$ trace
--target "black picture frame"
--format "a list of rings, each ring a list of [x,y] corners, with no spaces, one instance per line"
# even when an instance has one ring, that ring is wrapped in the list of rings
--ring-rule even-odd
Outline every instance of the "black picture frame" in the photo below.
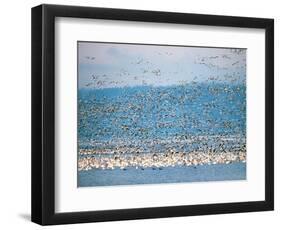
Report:
[[[32,206],[31,210],[33,222],[43,225],[64,224],[121,220],[186,216],[259,211],[274,210],[274,19],[269,19],[193,14],[119,9],[53,5],[40,5],[32,8]],[[265,101],[265,120],[266,124],[265,131],[265,200],[263,201],[195,205],[115,210],[59,213],[55,213],[55,62],[55,17],[62,17],[117,20],[162,23],[185,24],[253,28],[265,29],[265,90],[266,94]]]

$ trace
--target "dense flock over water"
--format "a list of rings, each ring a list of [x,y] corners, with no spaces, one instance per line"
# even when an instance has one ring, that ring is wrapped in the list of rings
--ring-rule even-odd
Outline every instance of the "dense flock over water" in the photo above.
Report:
[[[181,72],[176,69],[171,72],[172,67],[165,71],[165,67],[153,67],[153,61],[143,58],[137,58],[129,63],[141,73],[130,73],[135,70],[126,70],[122,67],[118,73],[91,73],[87,81],[81,81],[78,93],[78,171],[126,169],[133,168],[137,170],[163,170],[167,167],[195,167],[201,165],[207,165],[240,163],[246,163],[246,73],[245,50],[235,49],[224,53],[220,51],[218,55],[204,57],[196,56],[191,65],[193,71],[205,74],[187,73],[180,73],[180,78],[175,76]],[[90,64],[96,62],[99,57],[89,56],[83,56]],[[154,55],[173,56],[173,52],[158,52]],[[166,80],[170,84],[161,84]],[[92,64],[98,68],[101,66]]]
[[[245,125],[246,115],[245,86],[241,85],[213,84],[197,84],[166,87],[136,87],[90,90],[81,90],[79,104],[79,169],[102,168],[110,168],[131,166],[138,167],[162,166],[169,165],[189,165],[189,161],[186,160],[189,153],[198,154],[197,160],[198,164],[205,162],[214,163],[221,161],[215,154],[228,155],[230,159],[225,162],[237,161],[239,153],[245,156],[241,160],[245,161],[246,149]],[[210,161],[205,160],[210,157]]]

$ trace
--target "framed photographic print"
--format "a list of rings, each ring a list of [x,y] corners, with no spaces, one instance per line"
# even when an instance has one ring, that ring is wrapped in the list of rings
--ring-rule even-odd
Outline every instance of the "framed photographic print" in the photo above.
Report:
[[[169,217],[272,210],[274,206],[274,34],[274,20],[270,19],[193,14],[53,5],[40,5],[32,9],[32,221],[42,225]]]

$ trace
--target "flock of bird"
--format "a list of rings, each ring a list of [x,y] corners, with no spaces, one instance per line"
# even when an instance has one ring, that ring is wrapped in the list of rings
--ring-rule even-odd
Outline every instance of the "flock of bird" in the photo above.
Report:
[[[109,74],[91,74],[88,82],[83,86],[91,88],[96,88],[115,87],[119,85],[126,86],[130,86],[123,80],[118,79],[124,79],[124,77],[130,78],[140,82],[145,85],[149,84],[147,79],[155,77],[158,82],[163,82],[163,76],[165,80],[171,80],[167,76],[180,75],[189,75],[194,73],[190,73],[189,70],[181,67],[176,71],[164,71],[160,69],[157,65],[150,60],[138,56],[135,60],[129,62],[126,67],[122,67],[116,72]],[[209,70],[224,71],[223,75],[224,79],[220,77],[215,80],[220,81],[226,81],[235,79],[236,81],[240,81],[246,78],[242,73],[245,73],[246,65],[246,59],[244,58],[240,61],[236,59],[232,60],[231,56],[226,54],[210,56],[197,56],[192,64],[206,67]],[[245,54],[245,49],[230,49],[230,52],[236,56],[240,56]],[[173,57],[174,53],[170,52],[158,52],[154,54],[162,57]],[[91,61],[93,63],[99,59],[95,56],[85,56],[84,58]],[[231,76],[230,77],[228,71],[232,68]],[[134,68],[134,73],[130,73],[130,69]],[[199,76],[194,76],[197,77],[204,78],[201,73]]]
[[[93,169],[112,169],[110,170],[117,169],[125,170],[128,168],[133,168],[137,169],[144,170],[148,168],[154,170],[162,170],[166,167],[185,166],[192,166],[196,168],[196,166],[201,165],[229,164],[234,163],[241,162],[246,163],[246,152],[242,151],[237,153],[229,152],[225,153],[201,152],[180,153],[178,152],[170,151],[164,154],[160,154],[152,153],[154,154],[121,155],[113,157],[107,156],[104,157],[90,156],[78,159],[78,170],[81,171],[85,170],[86,171]]]
[[[78,133],[79,137],[78,170],[103,169],[111,169],[120,168],[124,170],[128,167],[135,167],[143,170],[147,168],[160,169],[170,166],[195,166],[203,164],[212,164],[240,162],[246,162],[246,94],[245,75],[241,75],[240,68],[244,68],[239,61],[232,61],[230,65],[239,68],[237,72],[227,73],[221,76],[208,76],[204,81],[198,80],[199,76],[194,76],[192,81],[181,81],[180,84],[162,87],[151,87],[143,80],[140,87],[104,88],[105,84],[114,85],[120,84],[120,80],[112,80],[108,74],[91,74],[91,80],[86,86],[95,86],[92,90],[79,90],[78,115]],[[153,63],[143,58],[139,58],[130,64],[140,66],[141,73],[161,78],[163,72],[160,68],[152,68]],[[230,56],[226,54],[199,58],[198,65],[204,65],[208,68],[222,68],[218,65],[213,64],[215,60],[222,59],[231,60]],[[130,72],[122,68],[118,74],[122,76],[130,76]],[[172,52],[159,52],[158,55],[164,55],[173,56]],[[234,50],[235,55],[240,55],[244,52]],[[96,57],[86,56],[90,60],[95,61]],[[180,70],[175,70],[172,74],[177,74]],[[137,80],[138,76],[133,76]]]

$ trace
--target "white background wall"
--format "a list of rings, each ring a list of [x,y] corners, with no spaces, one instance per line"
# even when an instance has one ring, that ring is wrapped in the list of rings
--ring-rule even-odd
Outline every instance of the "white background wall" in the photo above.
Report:
[[[281,113],[280,92],[281,81],[278,77],[280,70],[278,63],[281,51],[280,40],[280,7],[277,0],[252,1],[238,0],[233,1],[217,0],[208,1],[198,0],[194,1],[180,0],[165,1],[139,0],[134,1],[126,0],[97,0],[93,1],[81,0],[72,0],[38,1],[34,0],[24,1],[1,1],[1,7],[0,64],[0,98],[1,102],[0,125],[0,150],[1,154],[0,179],[1,184],[0,197],[0,229],[39,229],[39,226],[30,222],[30,204],[31,200],[30,193],[31,180],[30,179],[31,165],[30,142],[31,107],[30,100],[31,96],[30,89],[31,80],[30,73],[30,33],[31,35],[30,24],[31,19],[30,12],[30,7],[43,3],[93,6],[104,7],[170,11],[194,13],[216,14],[242,16],[263,17],[275,18],[275,137],[275,212],[248,213],[191,217],[187,217],[145,220],[114,222],[90,224],[68,225],[68,229],[90,229],[94,228],[101,229],[142,229],[155,228],[160,229],[187,228],[195,230],[200,229],[242,229],[267,228],[276,229],[281,217],[281,190],[281,182],[280,178],[281,168],[279,164],[281,158],[280,154],[281,146],[281,125],[280,121]],[[67,226],[55,226],[54,229],[62,229]]]

